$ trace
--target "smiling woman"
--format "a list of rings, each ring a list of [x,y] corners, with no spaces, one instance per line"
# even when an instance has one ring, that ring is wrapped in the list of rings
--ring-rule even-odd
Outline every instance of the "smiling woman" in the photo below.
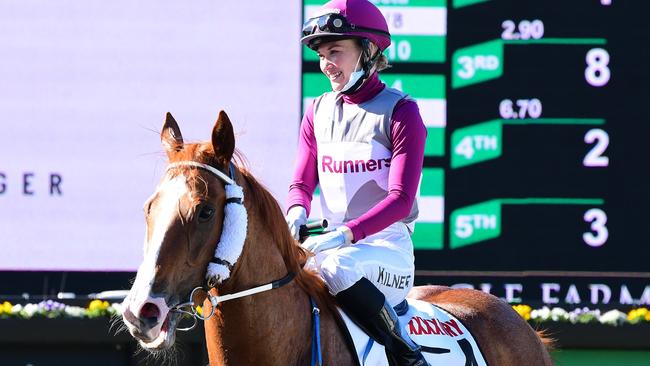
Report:
[[[302,123],[298,157],[293,180],[289,190],[287,221],[292,229],[304,223],[311,209],[311,201],[317,184],[320,188],[323,215],[336,229],[323,237],[309,238],[302,246],[317,254],[307,265],[319,272],[327,283],[330,291],[355,322],[370,333],[374,340],[385,345],[386,353],[394,366],[425,366],[426,362],[419,347],[402,328],[393,307],[403,301],[413,284],[414,272],[414,252],[411,237],[419,211],[416,196],[422,169],[426,131],[416,102],[403,92],[386,86],[379,80],[378,73],[388,65],[383,52],[392,42],[385,16],[374,4],[366,0],[332,0],[323,5],[303,26],[301,43],[316,51],[320,60],[320,69],[330,82],[332,91],[322,94],[306,110]]]

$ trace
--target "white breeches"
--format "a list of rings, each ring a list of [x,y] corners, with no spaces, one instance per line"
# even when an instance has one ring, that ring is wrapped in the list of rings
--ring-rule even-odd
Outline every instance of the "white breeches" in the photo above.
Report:
[[[408,229],[405,224],[398,222],[380,232],[365,238],[353,244],[322,252],[312,258],[306,263],[306,268],[318,271],[328,286],[330,292],[334,295],[349,288],[363,277],[371,281],[385,296],[388,303],[393,307],[402,301],[413,286],[414,276],[414,263],[413,246]]]

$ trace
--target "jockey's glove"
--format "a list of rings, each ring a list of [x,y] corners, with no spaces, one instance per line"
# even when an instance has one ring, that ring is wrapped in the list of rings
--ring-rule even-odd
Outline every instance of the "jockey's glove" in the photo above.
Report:
[[[307,214],[306,210],[303,206],[295,205],[289,209],[285,218],[288,225],[291,233],[294,239],[298,240],[300,233],[300,227],[307,224]]]
[[[316,254],[320,252],[335,248],[337,248],[352,242],[353,236],[352,231],[346,226],[341,226],[335,230],[322,235],[315,236],[311,236],[301,244],[303,248]]]

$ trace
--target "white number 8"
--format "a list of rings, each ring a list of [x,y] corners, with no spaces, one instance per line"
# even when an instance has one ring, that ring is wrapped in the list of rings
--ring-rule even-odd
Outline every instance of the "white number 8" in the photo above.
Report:
[[[601,87],[607,84],[611,76],[611,72],[608,66],[610,59],[610,55],[605,49],[599,48],[595,48],[588,51],[586,58],[587,67],[584,72],[587,82],[591,85],[597,87]]]

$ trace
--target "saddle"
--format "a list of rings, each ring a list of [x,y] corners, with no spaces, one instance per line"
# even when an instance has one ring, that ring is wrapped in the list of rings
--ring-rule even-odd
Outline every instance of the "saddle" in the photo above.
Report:
[[[438,306],[420,300],[408,299],[394,307],[400,319],[400,325],[406,328],[412,340],[421,346],[422,352],[430,365],[461,366],[488,366],[480,349],[473,336],[460,320]],[[349,335],[348,341],[351,347],[356,350],[359,366],[387,366],[388,364],[383,345],[376,342],[358,327],[340,308],[339,310],[345,327]]]

